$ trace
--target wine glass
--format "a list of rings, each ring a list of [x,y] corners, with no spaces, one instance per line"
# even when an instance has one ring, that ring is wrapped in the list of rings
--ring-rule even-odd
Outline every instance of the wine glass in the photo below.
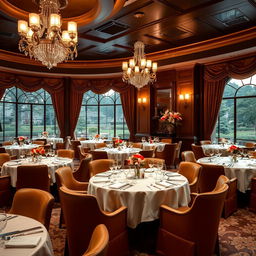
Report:
[[[154,166],[154,162],[151,160],[149,160],[149,164],[148,162],[149,168],[153,168]]]
[[[209,156],[210,154],[210,158],[209,159],[211,163],[212,161],[212,157],[213,157],[215,153],[213,148],[209,148],[208,151]]]
[[[0,213],[0,234],[6,226],[7,224],[7,217],[6,213]],[[4,237],[1,237],[0,240],[0,248],[4,247]]]
[[[141,143],[145,143],[146,141],[145,137],[142,137],[141,141],[143,142]]]

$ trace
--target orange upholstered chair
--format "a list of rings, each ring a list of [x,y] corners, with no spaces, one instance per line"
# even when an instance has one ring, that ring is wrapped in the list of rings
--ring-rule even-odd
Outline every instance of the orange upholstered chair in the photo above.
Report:
[[[121,256],[127,255],[128,247],[128,243],[126,226],[127,216],[127,207],[121,207],[115,211],[110,213],[104,212],[99,208],[96,197],[92,195],[77,193],[61,186],[59,193],[67,230],[68,247],[69,251],[69,256],[73,256],[82,255],[88,248],[92,232],[98,224],[105,224],[109,232],[109,239],[108,256],[112,256],[116,255]]]
[[[60,143],[56,143],[56,150],[63,149],[65,149],[65,143],[63,142],[58,142]]]
[[[46,165],[22,165],[17,167],[17,177],[16,188],[17,190],[23,188],[34,188],[44,190],[49,192],[50,190],[50,179],[48,171],[48,166]]]
[[[108,156],[106,151],[90,151],[91,155],[92,153],[92,158],[93,160],[102,159],[108,159]]]
[[[252,158],[256,158],[256,151],[248,151],[248,155]]]
[[[85,158],[87,157],[88,153],[90,150],[88,147],[84,147],[80,145],[78,147],[78,152],[80,161]]]
[[[105,256],[107,255],[107,251],[109,239],[109,234],[107,229],[105,225],[103,224],[99,224],[94,230],[89,244],[88,248],[84,254],[81,256]]]
[[[33,144],[44,146],[45,145],[45,141],[43,140],[33,140],[32,143]]]
[[[73,151],[74,149],[74,155],[75,159],[79,159],[80,158],[79,153],[78,145],[79,147],[81,144],[79,140],[71,140],[71,147]]]
[[[255,212],[256,212],[256,177],[253,177],[251,181],[251,190],[250,197],[249,210]]]
[[[254,148],[256,145],[256,143],[254,142],[246,142],[245,145],[246,148]]]
[[[161,205],[160,210],[160,226],[158,235],[157,250],[158,255],[173,256],[209,256],[214,254],[215,247],[217,242],[219,222],[223,208],[224,202],[228,188],[228,184],[224,184],[214,191],[206,193],[198,194],[195,198],[191,206],[192,207],[184,207],[176,209],[171,208],[165,205]]]
[[[227,183],[229,187],[226,198],[225,199],[223,211],[223,217],[226,218],[236,211],[237,209],[237,178],[233,178],[233,179],[227,181]]]
[[[198,183],[200,175],[201,169],[202,168],[200,164],[189,162],[181,162],[179,166],[179,171],[178,171],[181,175],[185,176],[188,180],[191,192],[198,192]]]
[[[197,163],[196,162],[198,161],[196,159],[193,151],[183,151],[181,155],[182,161],[191,162]]]
[[[200,145],[191,144],[192,150],[194,153],[195,157],[197,160],[201,158],[206,157],[206,156],[203,151],[202,146]]]
[[[174,165],[176,155],[176,151],[177,143],[173,143],[171,144],[166,144],[163,151],[159,152],[156,149],[155,153],[155,157],[158,158],[160,158],[165,160],[165,163],[168,168],[172,168]]]
[[[42,223],[46,228],[48,231],[51,216],[52,206],[53,208],[54,199],[52,195],[48,192],[38,189],[26,188],[18,190],[15,194],[13,201],[12,206],[9,212],[11,214],[17,214],[29,217],[34,219]]]
[[[150,158],[153,157],[154,153],[154,150],[152,149],[148,150],[142,150],[138,153],[140,154],[144,157],[146,158]]]
[[[0,153],[0,167],[2,167],[2,165],[6,162],[11,160],[11,158],[9,154],[7,153]]]
[[[11,198],[11,189],[10,176],[8,175],[4,175],[6,176],[0,176],[0,207],[2,207],[10,204]]]
[[[104,143],[95,143],[95,147],[96,149],[101,148],[107,147],[107,144],[103,142]]]
[[[160,140],[161,142],[171,144],[172,143],[172,139],[170,138],[164,138]]]
[[[149,168],[149,164],[151,163],[156,164],[163,164],[161,165],[165,164],[165,160],[164,159],[154,158],[144,158],[144,164],[145,164],[144,166],[145,168]]]
[[[200,143],[202,145],[212,144],[211,140],[201,140]]]
[[[7,153],[4,147],[0,147],[0,153]]]
[[[68,149],[61,149],[57,150],[57,156],[60,157],[69,158],[74,159],[74,150]]]
[[[132,147],[135,148],[142,148],[142,143],[138,142],[134,142],[133,144],[132,142]]]
[[[213,190],[220,175],[225,175],[224,171],[224,167],[220,165],[204,164],[200,164],[202,167],[200,176],[199,181],[199,192],[201,193],[208,192]]]
[[[104,172],[110,169],[110,164],[111,166],[114,162],[114,160],[112,159],[100,159],[96,160],[92,160],[89,164],[90,177],[91,177],[97,174],[97,173]]]
[[[89,167],[89,162],[92,161],[92,155],[88,153],[87,153],[85,158],[80,161],[80,164],[78,168],[74,170],[73,175],[76,180],[83,182],[85,181],[88,182],[90,178]]]
[[[12,141],[5,141],[1,143],[3,144],[1,145],[5,146],[8,146],[13,144]]]

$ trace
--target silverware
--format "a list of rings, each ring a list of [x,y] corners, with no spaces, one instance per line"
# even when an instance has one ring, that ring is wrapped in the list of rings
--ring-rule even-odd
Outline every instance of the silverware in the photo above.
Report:
[[[41,233],[44,231],[42,230],[38,230],[40,231],[25,233],[21,233],[10,236],[6,236],[5,239],[5,240],[9,240],[14,237],[23,236],[35,234]]]
[[[10,220],[14,218],[18,217],[18,215],[11,215],[13,216],[9,216],[8,215],[7,220]]]
[[[26,229],[13,231],[5,233],[0,234],[0,237],[4,237],[16,234],[23,233],[28,231],[37,230],[35,229],[40,229],[43,227],[41,226],[37,226],[35,227]]]

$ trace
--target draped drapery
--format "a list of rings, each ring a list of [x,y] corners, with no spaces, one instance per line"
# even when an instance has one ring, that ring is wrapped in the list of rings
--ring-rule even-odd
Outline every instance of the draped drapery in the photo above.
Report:
[[[247,58],[213,65],[205,66],[204,73],[204,139],[210,139],[212,133],[214,129],[217,119],[221,103],[225,85],[229,78],[244,79],[256,73],[256,56]]]
[[[63,137],[65,132],[64,129],[65,129],[64,125],[65,119],[63,108],[64,104],[64,94],[63,79],[51,78],[36,77],[28,76],[17,75],[9,73],[4,72],[0,72],[0,100],[4,94],[6,89],[14,86],[23,90],[27,92],[31,92],[36,91],[42,88],[48,92],[51,96],[57,119],[60,131],[60,136]]]
[[[83,94],[90,90],[97,94],[103,94],[107,92],[111,89],[120,93],[121,97],[124,114],[128,127],[131,134],[134,134],[134,125],[128,123],[130,119],[129,114],[130,116],[130,110],[127,110],[127,108],[130,108],[130,104],[125,106],[122,102],[126,100],[126,97],[130,97],[130,94],[126,92],[128,92],[131,86],[126,84],[120,79],[116,78],[117,79],[97,79],[93,80],[85,79],[73,79],[71,85],[70,106],[70,134],[73,138],[79,116],[82,104]],[[134,113],[132,113],[132,114],[134,118]],[[134,110],[134,105],[133,108]]]

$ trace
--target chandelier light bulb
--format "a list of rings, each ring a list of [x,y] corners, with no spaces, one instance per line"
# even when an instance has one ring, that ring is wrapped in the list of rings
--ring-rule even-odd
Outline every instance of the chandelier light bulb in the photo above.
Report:
[[[125,71],[128,69],[128,62],[122,62],[122,70]]]
[[[38,14],[34,13],[30,13],[29,16],[29,24],[33,31],[33,29],[38,29],[40,26],[40,19]]]
[[[60,15],[56,14],[51,14],[50,17],[50,26],[53,30],[58,29],[62,26],[61,25]]]
[[[23,20],[19,20],[18,23],[18,32],[20,33],[24,33],[25,35],[28,31],[28,22]]]
[[[146,65],[146,67],[150,69],[152,64],[152,61],[151,60],[147,60]]]
[[[136,67],[135,66],[135,60],[134,59],[130,59],[129,62],[129,66],[132,68]]]
[[[77,23],[75,22],[68,22],[68,29],[69,33],[76,33],[77,31]]]
[[[127,74],[130,75],[131,74],[131,70],[130,66],[127,70]]]
[[[29,42],[30,41],[32,40],[33,33],[34,33],[30,27],[29,29],[26,36]]]
[[[141,63],[140,64],[141,68],[145,68],[146,64],[146,59],[142,58],[144,59],[141,59]]]
[[[155,72],[157,71],[157,64],[158,63],[154,62],[152,64],[152,71]]]
[[[135,69],[135,73],[139,73],[140,71],[139,66],[135,66],[134,71]]]
[[[62,39],[63,41],[68,43],[69,41],[70,43],[71,39],[68,31],[66,30],[65,29],[62,33]]]

